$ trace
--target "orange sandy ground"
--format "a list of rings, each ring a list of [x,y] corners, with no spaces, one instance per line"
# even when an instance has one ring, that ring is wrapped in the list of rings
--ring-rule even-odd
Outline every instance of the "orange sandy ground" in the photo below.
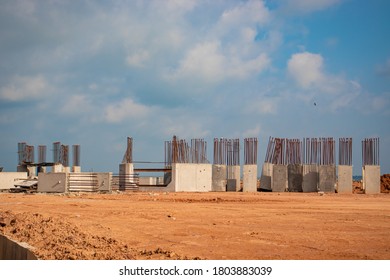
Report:
[[[74,193],[64,195],[0,193],[0,232],[15,240],[26,242],[33,246],[35,254],[41,259],[257,259],[390,259],[390,194],[371,195],[353,194],[258,193],[139,193],[94,194]]]

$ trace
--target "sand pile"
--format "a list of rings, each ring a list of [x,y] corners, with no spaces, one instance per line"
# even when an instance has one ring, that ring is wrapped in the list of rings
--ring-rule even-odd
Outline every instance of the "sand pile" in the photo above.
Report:
[[[90,234],[84,232],[77,227],[58,218],[55,218],[35,213],[19,213],[17,214],[7,211],[0,214],[0,232],[15,240],[25,242],[34,247],[33,253],[40,259],[86,259],[90,260],[95,259],[102,259],[106,260],[113,259],[133,259],[134,252],[124,244],[122,244],[114,239]]]
[[[389,193],[390,191],[390,174],[385,174],[381,176],[381,192],[385,193]]]

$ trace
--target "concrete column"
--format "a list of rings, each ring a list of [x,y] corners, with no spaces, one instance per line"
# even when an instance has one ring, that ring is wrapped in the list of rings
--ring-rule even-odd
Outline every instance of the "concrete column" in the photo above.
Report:
[[[362,171],[363,177],[363,190],[364,188],[366,194],[376,194],[380,193],[380,166],[378,165],[365,165],[363,168],[363,173]]]
[[[38,169],[38,173],[46,173],[47,171],[47,167],[45,166],[39,166]]]
[[[37,174],[37,167],[35,166],[27,166],[28,177],[30,178],[36,176]]]
[[[131,176],[134,175],[134,167],[133,163],[121,163],[119,166],[119,190],[122,191],[126,190],[126,187],[131,185],[135,184],[134,180],[135,179]]]
[[[53,165],[52,168],[52,173],[59,173],[63,172],[63,165],[59,163],[57,163]]]
[[[261,190],[270,191],[272,190],[272,182],[273,168],[273,164],[271,163],[265,162],[262,167],[262,172],[260,182],[260,188]]]
[[[338,193],[347,193],[351,194],[353,193],[352,180],[352,170],[353,170],[352,166],[346,165],[339,165],[338,168],[338,172],[337,189]]]
[[[321,165],[318,167],[319,173],[319,181],[318,188],[319,186],[319,191],[326,192],[335,192],[336,176],[336,167],[333,165]]]
[[[75,173],[80,173],[81,171],[81,166],[72,166],[72,172]]]
[[[276,164],[273,166],[272,185],[272,191],[275,192],[283,192],[287,190],[288,188],[288,172],[287,165],[280,165]]]
[[[302,184],[303,180],[303,166],[300,164],[291,164],[287,166],[288,170],[288,191],[291,192],[303,192]]]
[[[236,165],[232,166],[228,166],[228,172],[227,179],[228,177],[227,188],[228,188],[227,191],[235,191],[237,192],[241,190],[241,186],[240,182],[241,178],[241,169],[240,165]]]
[[[314,164],[306,164],[304,165],[303,166],[303,177],[302,188],[303,192],[317,192],[318,190],[318,166]]]
[[[257,192],[257,165],[244,165],[243,168],[243,192]]]
[[[227,178],[227,166],[225,165],[219,165],[213,164],[212,167],[212,191],[219,192],[217,191],[221,191],[226,192]]]

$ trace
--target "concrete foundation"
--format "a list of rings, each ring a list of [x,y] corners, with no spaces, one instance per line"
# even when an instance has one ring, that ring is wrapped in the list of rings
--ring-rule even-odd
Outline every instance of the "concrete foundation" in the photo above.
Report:
[[[336,167],[333,165],[321,165],[319,167],[318,165],[319,177],[318,185],[319,191],[326,192],[335,192],[336,176]]]
[[[223,191],[221,192],[226,192],[227,184],[227,166],[225,165],[214,165],[216,164],[212,165],[212,191],[214,192],[218,192]]]
[[[112,190],[112,184],[111,186],[112,178],[112,174],[111,172],[108,172],[104,173],[97,173],[97,185],[98,191],[103,192],[111,192]]]
[[[38,176],[38,186],[37,191],[40,192],[57,193],[61,193],[68,192],[68,176],[67,174],[62,172],[63,173],[39,173]]]
[[[64,166],[63,168],[63,172],[66,173],[70,173],[71,169],[69,166]]]
[[[72,166],[72,172],[75,173],[80,173],[81,171],[81,167],[79,166]]]
[[[119,189],[120,191],[124,191],[128,188],[131,187],[135,187],[136,183],[134,180],[133,176],[134,174],[134,167],[133,163],[121,163],[119,166]]]
[[[303,192],[302,186],[303,178],[303,166],[300,164],[291,164],[287,166],[288,170],[288,191],[291,192]]]
[[[23,180],[28,178],[27,173],[28,172],[0,172],[0,190],[7,190],[13,188],[16,180]]]
[[[59,163],[55,164],[52,166],[52,173],[62,173],[63,171],[63,165]]]
[[[366,194],[376,194],[380,193],[380,166],[378,165],[365,165],[362,170],[363,184],[363,190],[364,188]]]
[[[352,178],[353,167],[352,166],[344,165],[339,165],[338,168],[337,188],[337,193],[346,193],[351,194],[353,193]]]
[[[280,165],[275,164],[274,166],[273,164],[272,186],[272,192],[284,192],[287,190],[288,186],[288,170],[287,165]]]
[[[177,163],[172,165],[172,180],[168,187],[169,187],[173,184],[175,191],[180,192],[207,192],[212,191],[212,164],[193,164]]]
[[[33,254],[32,249],[28,244],[14,241],[5,236],[1,234],[0,235],[0,260],[37,260],[37,257]]]
[[[243,192],[257,192],[257,165],[244,165],[243,168]]]
[[[241,169],[240,165],[236,165],[232,166],[228,166],[227,169],[227,173],[228,183],[227,183],[229,190],[227,191],[241,191],[241,186],[240,182],[241,178]],[[235,183],[235,190],[233,190],[233,187]]]
[[[306,165],[303,165],[303,172],[302,191],[305,192],[317,192],[318,190],[318,183],[319,177],[318,170],[318,166],[314,164],[310,164]]]
[[[272,189],[272,180],[273,168],[273,164],[265,162],[262,167],[262,172],[260,182],[260,190],[271,191]]]

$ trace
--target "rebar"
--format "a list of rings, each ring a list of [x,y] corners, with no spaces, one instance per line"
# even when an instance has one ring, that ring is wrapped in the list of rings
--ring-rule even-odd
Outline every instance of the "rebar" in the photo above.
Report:
[[[61,143],[59,142],[54,142],[53,145],[53,162],[56,163],[60,163],[60,151]]]
[[[133,161],[133,138],[129,137],[127,137],[127,147],[125,153],[123,157],[122,163],[132,163]]]
[[[73,152],[73,166],[80,166],[80,145],[74,145],[72,146]]]
[[[256,138],[245,138],[244,141],[244,164],[247,165],[257,164],[257,155],[258,143],[258,139]]]
[[[191,139],[191,147],[184,139],[180,139],[173,135],[172,141],[165,141],[164,149],[165,157],[164,163],[166,168],[170,168],[173,163],[208,163],[207,156],[207,142],[203,139]]]
[[[68,167],[69,165],[69,146],[67,145],[61,145],[60,150],[60,161],[59,161],[63,166]]]
[[[379,138],[365,138],[362,142],[362,162],[363,166],[368,165],[379,165],[380,162],[379,157]]]
[[[46,153],[47,147],[44,145],[39,145],[38,148],[38,163],[45,163],[46,161]]]
[[[344,165],[351,166],[352,164],[352,138],[339,138],[339,165]]]

